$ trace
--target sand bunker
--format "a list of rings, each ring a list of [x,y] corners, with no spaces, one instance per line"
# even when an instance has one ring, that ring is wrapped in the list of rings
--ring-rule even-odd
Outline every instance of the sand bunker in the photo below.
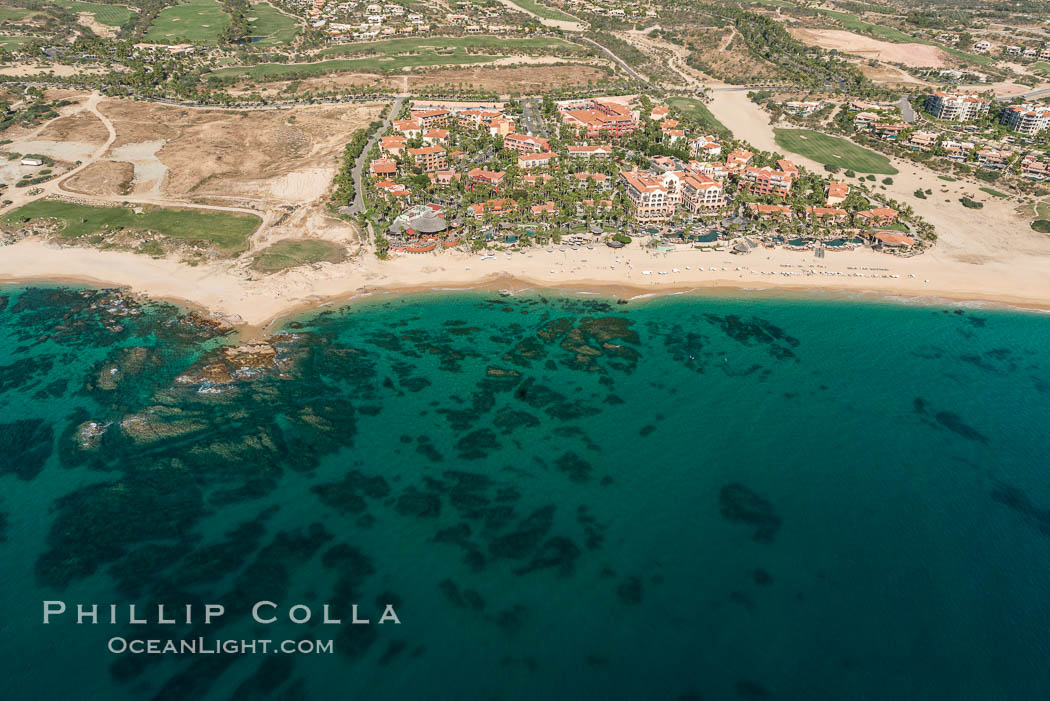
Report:
[[[801,42],[830,50],[833,49],[861,57],[916,67],[944,67],[950,63],[950,57],[939,47],[916,43],[893,43],[842,30],[824,30],[804,28],[793,28],[788,31]]]

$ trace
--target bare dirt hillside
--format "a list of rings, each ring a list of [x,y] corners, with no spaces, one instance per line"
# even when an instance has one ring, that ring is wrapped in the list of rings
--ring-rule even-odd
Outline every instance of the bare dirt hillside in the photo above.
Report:
[[[841,30],[798,28],[792,28],[788,31],[796,38],[804,43],[823,48],[836,50],[865,58],[869,58],[916,67],[943,67],[951,64],[950,57],[939,47],[916,43],[895,43],[883,41],[852,32]]]

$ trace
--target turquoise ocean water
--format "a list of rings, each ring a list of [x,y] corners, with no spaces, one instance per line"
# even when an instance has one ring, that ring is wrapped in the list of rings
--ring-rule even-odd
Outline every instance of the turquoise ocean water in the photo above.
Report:
[[[0,290],[0,660],[4,699],[807,699],[1040,699],[1050,697],[1050,317],[1032,313],[852,301],[678,297],[621,305],[596,297],[463,293],[369,300],[290,321],[270,347],[232,356],[217,333],[184,312],[164,305],[141,307],[105,291],[13,287]],[[43,600],[83,603],[225,604],[228,614],[213,626],[40,624]],[[113,655],[105,647],[111,637],[333,640],[332,655]],[[252,624],[246,609],[258,600],[332,607],[347,623],[352,602],[373,625]],[[375,625],[384,603],[394,603],[401,625]]]

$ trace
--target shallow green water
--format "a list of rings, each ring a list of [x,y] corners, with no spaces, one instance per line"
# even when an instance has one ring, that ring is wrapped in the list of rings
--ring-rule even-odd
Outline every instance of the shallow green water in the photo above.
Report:
[[[169,306],[134,308],[104,292],[11,288],[0,312],[0,611],[0,657],[7,699],[359,698],[376,699],[562,698],[1043,699],[1047,692],[1050,495],[1046,455],[1050,453],[1050,317],[997,311],[845,302],[678,298],[621,306],[596,298],[457,294],[368,301],[294,321],[274,343],[276,354],[226,359],[216,334]],[[228,614],[212,626],[73,625],[70,615],[41,626],[42,600],[95,603],[225,604]],[[179,639],[196,637],[334,640],[331,655],[113,656],[105,647],[112,636]],[[355,602],[373,626],[253,625],[247,610],[258,600],[332,607],[346,621]],[[394,603],[401,625],[375,625],[384,603]]]

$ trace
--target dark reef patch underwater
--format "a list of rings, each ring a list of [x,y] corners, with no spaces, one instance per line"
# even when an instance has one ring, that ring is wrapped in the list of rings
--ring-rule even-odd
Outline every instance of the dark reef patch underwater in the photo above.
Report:
[[[680,298],[623,306],[597,299],[477,294],[388,298],[302,317],[266,343],[238,345],[225,329],[167,305],[138,303],[111,291],[8,287],[0,298],[0,656],[5,699],[563,699],[1033,699],[1050,697],[1050,476],[1050,318],[1033,314],[856,303]],[[42,602],[225,605],[226,616],[204,624],[74,625],[71,615],[41,626]],[[334,640],[331,655],[112,655],[105,647],[111,638]],[[252,622],[249,608],[261,599],[279,603],[282,619],[271,626]],[[301,602],[315,611],[309,624],[291,625],[284,612]],[[402,624],[375,625],[386,604],[394,605]],[[353,603],[373,625],[349,625]],[[321,623],[324,603],[345,625]]]

